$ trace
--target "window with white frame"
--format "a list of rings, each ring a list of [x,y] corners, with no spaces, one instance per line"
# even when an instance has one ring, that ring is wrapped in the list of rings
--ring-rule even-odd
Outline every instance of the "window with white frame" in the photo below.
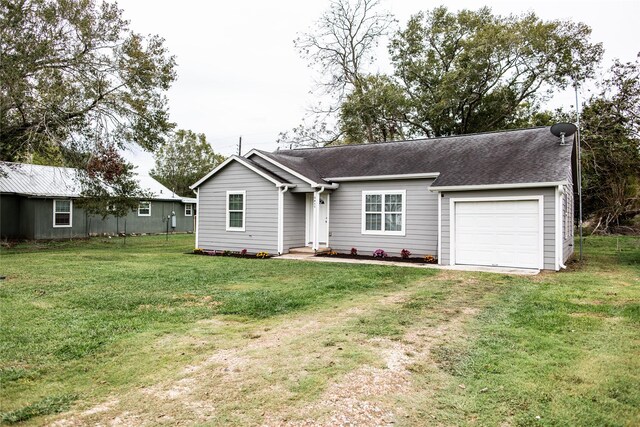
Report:
[[[72,227],[72,200],[53,200],[53,227]]]
[[[192,216],[193,214],[193,205],[190,203],[186,203],[185,206],[185,210],[184,212],[185,216]]]
[[[151,216],[151,202],[149,201],[141,201],[139,202],[138,211],[138,216]]]
[[[245,220],[246,198],[246,191],[227,191],[227,219],[226,223],[227,225],[226,229],[229,231],[245,231]]]
[[[406,191],[397,191],[369,191],[363,192],[362,207],[362,234],[380,234],[405,235],[405,213]]]

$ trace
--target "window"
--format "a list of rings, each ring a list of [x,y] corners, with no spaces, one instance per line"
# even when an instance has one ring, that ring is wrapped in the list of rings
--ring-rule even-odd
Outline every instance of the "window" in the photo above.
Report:
[[[186,205],[185,203],[185,210],[184,212],[185,216],[192,216],[193,214],[193,206],[191,203],[187,203]]]
[[[226,229],[229,231],[245,231],[245,208],[246,204],[245,195],[246,195],[245,191],[227,191],[227,225]]]
[[[380,234],[405,235],[405,211],[406,193],[403,189],[402,191],[372,192],[363,192],[362,221],[362,234]]]
[[[53,227],[72,227],[72,200],[53,200]]]
[[[151,216],[151,202],[147,201],[141,201],[140,203],[139,201],[138,212],[138,216]]]

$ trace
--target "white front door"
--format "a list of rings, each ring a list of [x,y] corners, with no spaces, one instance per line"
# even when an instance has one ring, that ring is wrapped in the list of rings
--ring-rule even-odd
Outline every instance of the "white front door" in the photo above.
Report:
[[[462,264],[530,268],[541,268],[542,246],[541,237],[541,200],[507,200],[505,201],[458,201],[454,203],[455,216],[454,241],[454,248],[455,264]]]
[[[318,244],[326,246],[328,233],[328,194],[321,194],[320,197],[319,221],[318,226]],[[306,214],[306,238],[307,246],[311,246],[313,243],[313,222],[314,200],[313,193],[307,193]]]

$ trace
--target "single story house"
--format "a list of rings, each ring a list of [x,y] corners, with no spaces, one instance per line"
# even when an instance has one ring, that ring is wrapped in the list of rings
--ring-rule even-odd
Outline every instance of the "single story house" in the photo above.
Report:
[[[199,214],[196,223],[196,247],[209,250],[266,251],[272,254],[284,254],[295,248],[307,246],[315,250],[326,248],[347,253],[354,247],[361,254],[369,254],[379,248],[396,257],[405,248],[415,256],[434,255],[442,265],[477,265],[559,270],[573,252],[573,172],[574,136],[566,138],[564,145],[546,126],[527,129],[395,142],[286,150],[271,152],[252,150],[243,156],[232,156],[192,186],[197,192]]]
[[[196,199],[180,197],[148,175],[137,175],[141,188],[152,194],[151,198],[139,201],[138,209],[120,218],[109,215],[103,220],[102,216],[89,214],[75,202],[81,197],[77,169],[17,163],[0,162],[0,236],[4,239],[52,239],[85,237],[93,235],[102,235],[158,233],[169,231],[190,232],[194,230]]]

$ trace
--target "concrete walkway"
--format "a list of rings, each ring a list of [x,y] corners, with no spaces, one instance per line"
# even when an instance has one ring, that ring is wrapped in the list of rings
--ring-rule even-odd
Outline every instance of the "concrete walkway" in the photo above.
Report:
[[[468,265],[457,265],[453,266],[447,265],[407,263],[403,262],[380,261],[367,259],[353,259],[333,257],[318,257],[311,254],[285,254],[271,259],[310,261],[315,262],[346,263],[349,264],[366,264],[388,266],[408,267],[417,268],[427,268],[447,270],[481,272],[520,275],[537,275],[540,271],[536,269],[530,269],[503,267],[472,266]]]

